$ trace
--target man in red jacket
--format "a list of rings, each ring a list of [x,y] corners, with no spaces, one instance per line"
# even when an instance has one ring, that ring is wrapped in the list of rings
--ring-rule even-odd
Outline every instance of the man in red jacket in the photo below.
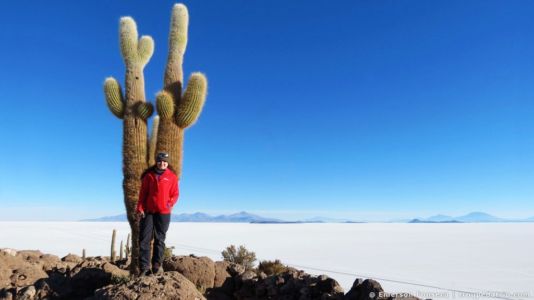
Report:
[[[176,204],[179,194],[177,175],[169,168],[168,160],[170,156],[166,153],[158,153],[156,159],[156,165],[152,167],[143,175],[137,208],[138,216],[140,220],[140,236],[139,240],[140,248],[140,265],[142,274],[146,275],[160,271],[162,259],[164,254],[166,233],[169,227],[172,208]],[[152,237],[154,237],[154,249],[152,257],[150,259],[150,249]],[[150,261],[152,264],[152,269],[150,269]]]

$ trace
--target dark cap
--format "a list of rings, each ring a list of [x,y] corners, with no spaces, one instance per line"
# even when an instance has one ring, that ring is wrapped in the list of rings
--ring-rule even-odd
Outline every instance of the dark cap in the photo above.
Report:
[[[169,154],[165,152],[161,152],[157,154],[156,158],[156,162],[163,161],[168,162],[169,158]]]

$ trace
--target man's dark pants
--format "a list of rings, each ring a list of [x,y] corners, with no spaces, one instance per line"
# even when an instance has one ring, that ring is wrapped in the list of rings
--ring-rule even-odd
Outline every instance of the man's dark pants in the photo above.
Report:
[[[147,213],[140,223],[140,262],[141,270],[146,270],[150,269],[150,261],[151,261],[153,267],[155,263],[161,266],[165,248],[165,241],[166,233],[169,227],[171,214]],[[153,235],[154,237],[154,248],[152,260],[150,260],[150,250],[151,242]]]

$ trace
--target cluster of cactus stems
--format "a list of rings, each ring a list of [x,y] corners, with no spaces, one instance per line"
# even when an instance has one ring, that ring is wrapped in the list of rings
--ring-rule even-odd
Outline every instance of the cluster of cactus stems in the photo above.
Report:
[[[163,89],[156,95],[156,106],[159,117],[154,118],[153,130],[149,139],[147,133],[147,121],[153,113],[153,105],[146,101],[144,85],[144,68],[149,61],[154,51],[154,43],[151,37],[145,36],[139,38],[135,21],[130,17],[120,18],[119,33],[120,47],[126,70],[124,93],[118,81],[112,77],[105,79],[104,92],[108,107],[115,116],[123,120],[123,178],[124,201],[132,235],[131,256],[132,254],[131,271],[137,273],[139,269],[138,263],[139,249],[139,226],[135,213],[141,181],[140,177],[147,168],[154,164],[155,152],[169,152],[170,164],[177,173],[178,178],[181,178],[184,130],[195,123],[203,108],[207,91],[207,78],[201,73],[193,72],[183,93],[183,58],[187,44],[187,35],[189,19],[187,7],[182,4],[175,4],[172,10],[169,39],[168,57],[163,82]]]
[[[119,253],[119,260],[123,260],[124,258],[128,259],[130,256],[130,234],[128,234],[126,242],[126,243],[125,247],[122,239],[120,242]],[[112,234],[111,244],[110,251],[110,261],[113,262],[117,259],[117,255],[115,248],[116,236],[116,231],[117,230],[113,229]],[[85,249],[83,249],[83,254],[85,259]]]
[[[123,260],[124,258],[128,259],[130,256],[131,251],[130,244],[130,233],[128,233],[126,241],[126,245],[124,247],[123,240],[120,241],[119,254],[119,260]],[[110,261],[113,262],[116,260],[117,256],[115,248],[116,236],[116,231],[117,230],[113,229],[112,234],[110,252]],[[82,259],[86,258],[86,248],[82,249]]]

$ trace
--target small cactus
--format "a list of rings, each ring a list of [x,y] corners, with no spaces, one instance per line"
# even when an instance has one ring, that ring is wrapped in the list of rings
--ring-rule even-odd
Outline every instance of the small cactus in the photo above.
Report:
[[[112,234],[111,246],[110,261],[113,262],[115,261],[116,254],[115,247],[116,231],[114,228]]]
[[[126,243],[125,251],[125,255],[127,259],[130,257],[130,250],[131,252],[130,245],[130,235],[128,232]]]
[[[120,243],[119,254],[119,260],[121,260],[122,262],[123,258],[123,243],[122,239]]]
[[[85,260],[86,258],[86,249],[82,249],[82,259]]]

